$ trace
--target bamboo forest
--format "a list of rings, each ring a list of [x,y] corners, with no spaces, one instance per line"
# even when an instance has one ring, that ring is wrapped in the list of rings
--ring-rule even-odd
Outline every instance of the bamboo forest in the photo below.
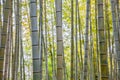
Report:
[[[120,0],[0,0],[0,80],[120,80]]]

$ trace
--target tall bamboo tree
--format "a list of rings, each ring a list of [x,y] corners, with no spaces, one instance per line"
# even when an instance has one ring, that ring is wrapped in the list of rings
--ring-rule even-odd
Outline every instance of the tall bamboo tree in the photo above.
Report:
[[[98,21],[97,16],[98,12],[98,8],[97,4],[98,0],[95,0],[95,24],[96,30],[95,28],[96,32],[96,51],[94,51],[98,54],[95,54],[96,56],[95,64],[96,62],[95,67],[95,79],[98,80],[96,79],[100,80],[100,65],[99,67],[100,63],[100,59],[98,47],[99,46],[98,43],[98,23],[97,25]]]
[[[15,59],[16,57],[15,57],[15,49],[13,47],[15,46],[15,42],[12,42],[12,48],[13,48],[12,50],[12,79],[15,80]],[[15,0],[13,0],[13,3],[14,5],[13,5],[14,11],[13,11],[13,14],[15,14]],[[12,40],[14,40],[15,41],[16,38],[14,39],[14,37],[12,33]],[[12,29],[12,31],[14,30]],[[16,34],[17,32],[15,33]],[[15,20],[15,18],[14,19]],[[16,35],[16,36],[18,36]],[[15,17],[16,17],[16,16]],[[16,30],[17,31],[17,30]]]
[[[63,80],[63,44],[62,31],[62,0],[55,0],[56,5],[55,3],[56,9],[56,26],[57,40],[57,80]]]
[[[9,38],[8,36],[9,40],[9,49],[8,53],[9,51],[8,56],[9,56],[8,59],[8,64],[7,75],[7,79],[10,80],[12,78],[10,76],[12,75],[10,71],[11,71],[12,67],[12,63],[11,65],[12,59],[12,33],[13,35],[12,30],[13,27],[12,24],[13,19],[12,21],[12,16],[8,19],[10,20],[9,26],[10,24],[9,30],[10,28],[9,34],[8,32]],[[11,7],[12,9],[12,4]],[[12,10],[11,13],[12,14]]]
[[[9,65],[10,63],[10,42],[11,28],[11,18],[9,16],[9,23],[8,21],[9,25],[7,35],[7,42],[6,45],[7,43],[6,48],[5,52],[6,50],[5,57],[5,65],[4,76],[4,80],[10,79],[8,77],[9,69],[7,69],[11,66]]]
[[[116,5],[114,0],[111,0],[111,6],[112,16],[113,28],[114,40],[116,53],[117,55],[116,60],[118,64],[117,69],[117,80],[119,80],[120,78],[120,53],[119,55],[120,51],[119,41],[118,34],[118,28],[116,22],[117,21],[116,18],[116,6],[115,8]]]
[[[71,78],[69,79],[74,80],[74,62],[73,64],[74,58],[74,18],[73,14],[74,16],[74,11],[73,4],[74,0],[71,0]]]
[[[41,69],[40,68],[40,64],[39,60],[40,62],[40,57],[38,47],[38,35],[37,22],[37,1],[35,0],[30,0],[30,11],[31,25],[31,31],[32,45],[32,54],[33,58],[32,56],[33,62],[33,80],[37,80],[40,79],[38,80],[42,79],[40,77],[41,70],[40,72]]]
[[[76,32],[75,37],[75,43],[76,49],[76,53],[75,60],[76,58],[75,63],[75,67],[76,65],[75,72],[75,80],[78,80],[78,0],[76,0],[76,7],[75,12],[76,10],[75,19],[75,27],[76,29],[75,34]]]
[[[1,63],[0,68],[0,79],[2,80],[3,76],[3,68],[4,64],[3,66],[4,62],[4,57],[5,51],[4,53],[5,49],[6,42],[7,36],[7,29],[8,25],[7,27],[8,23],[8,18],[10,10],[10,5],[12,1],[11,0],[7,0],[4,4],[6,5],[3,7],[4,18],[3,16],[3,23],[1,35],[1,41],[0,54],[0,65]]]
[[[108,80],[109,77],[108,68],[107,53],[107,50],[105,38],[104,24],[104,20],[103,7],[103,0],[98,0],[97,3],[98,1],[97,5],[98,3],[98,31],[99,35],[98,33],[99,37],[99,46],[100,58],[100,62],[101,64],[100,63],[101,71],[101,79],[104,80]]]
[[[87,42],[89,41],[88,38],[89,24],[89,20],[90,10],[90,0],[87,0],[86,3],[86,24],[85,37],[85,48],[84,61],[84,66],[83,64],[84,68],[83,66],[84,70],[84,80],[88,80],[88,52],[89,48],[88,47],[89,43]]]
[[[8,21],[7,34],[6,39],[7,37],[6,45],[7,43],[5,50],[5,52],[4,59],[5,57],[4,62],[4,77],[3,75],[4,80],[9,79],[9,74],[10,72],[9,73],[10,69],[9,71],[10,67],[9,69],[10,65],[10,59],[11,61],[10,56],[11,56],[10,53],[11,55],[10,50],[10,46],[11,48],[10,43],[10,38],[11,30],[12,24],[11,26],[12,20],[12,1],[9,6],[10,6],[10,9],[8,17]]]
[[[20,19],[20,16],[19,11],[20,13],[19,9],[20,5],[19,7],[19,0],[18,0],[14,3],[16,4],[15,7],[15,19],[16,23],[15,21],[16,25],[15,38],[15,54],[14,52],[15,56],[15,65],[14,63],[15,67],[15,72],[14,79],[17,80],[18,80],[18,74],[19,60],[19,49],[20,48],[19,44],[20,46],[19,41],[20,41],[19,38],[20,40],[19,36],[20,36],[19,32],[20,26],[20,21],[19,23]]]
[[[39,3],[40,10],[39,15],[40,13],[39,22],[39,47],[40,61],[40,79],[42,80],[42,66],[43,52],[43,41],[44,43],[43,37],[44,39],[43,34],[43,0],[40,0]]]

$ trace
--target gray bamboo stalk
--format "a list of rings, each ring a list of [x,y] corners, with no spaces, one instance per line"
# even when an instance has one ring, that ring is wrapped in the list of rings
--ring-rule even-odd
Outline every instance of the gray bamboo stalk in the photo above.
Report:
[[[87,0],[86,5],[86,24],[85,37],[85,48],[84,61],[83,67],[84,71],[84,75],[83,73],[84,77],[83,75],[84,79],[85,80],[89,79],[88,78],[88,49],[89,51],[88,44],[89,44],[88,41],[88,35],[89,25],[89,21],[90,7],[90,0]]]
[[[15,42],[12,42],[12,80],[15,80],[15,76],[14,78],[15,74],[15,49],[13,49],[13,46],[15,46]],[[15,40],[14,38],[13,40],[13,38],[14,37],[12,33],[12,40],[16,41]],[[13,4],[15,4],[15,0],[13,0]],[[15,9],[15,5],[13,5],[14,9]],[[15,14],[15,10],[12,12]],[[12,31],[13,33],[13,28]],[[16,33],[14,34],[16,35]],[[17,16],[15,16],[15,17],[16,17]],[[15,36],[15,37],[16,37],[17,36]]]
[[[12,43],[11,45],[12,41],[12,35],[11,37],[12,33],[12,26],[13,28],[12,23],[12,16],[10,18],[10,28],[8,29],[10,29],[9,33],[10,31],[9,38],[9,50],[8,57],[9,55],[8,62],[8,67],[7,76],[7,80],[10,80],[11,76],[10,78],[11,74],[11,70],[12,66],[11,68],[12,64],[11,66],[12,58],[12,51],[11,53],[12,49],[11,50],[12,46]],[[12,10],[11,13],[12,14]],[[11,5],[11,7],[12,7],[12,6]]]
[[[38,1],[41,3],[39,3],[40,11],[39,24],[39,47],[40,61],[40,80],[42,80],[42,62],[43,48],[43,37],[44,39],[43,34],[43,0]]]
[[[8,75],[9,71],[8,69],[10,66],[9,67],[10,62],[9,64],[10,52],[10,31],[12,19],[12,12],[11,14],[12,10],[12,4],[10,4],[10,11],[8,17],[8,25],[9,25],[7,29],[8,30],[7,35],[7,37],[6,35],[7,39],[6,44],[7,44],[5,50],[5,55],[4,59],[5,57],[4,63],[5,61],[4,68],[4,77],[3,77],[5,80],[8,79]]]
[[[120,41],[120,11],[119,2],[120,4],[119,0],[116,0],[116,5],[117,11],[116,9],[117,17],[118,22],[117,20],[118,24],[118,31],[119,35],[118,33],[119,37],[118,35],[119,39],[119,43]]]
[[[23,63],[23,57],[24,59],[23,55],[24,51],[23,53],[23,42],[22,37],[23,39],[22,34],[23,36],[22,31],[23,33],[22,28],[22,23],[21,25],[22,21],[22,17],[21,19],[22,15],[22,7],[20,7],[20,29],[19,27],[20,31],[19,29],[20,33],[19,31],[20,35],[20,80],[24,80],[24,75],[23,71],[24,73],[23,68],[24,64]],[[20,6],[21,4],[21,0],[20,1]]]
[[[5,52],[6,50],[5,57],[5,68],[4,72],[5,70],[4,75],[4,80],[8,79],[8,75],[7,77],[8,73],[8,68],[10,67],[9,64],[10,52],[9,54],[10,50],[10,28],[11,26],[10,25],[11,21],[9,16],[9,23],[8,21],[9,25],[7,35],[7,40],[6,45],[7,43],[6,48]]]
[[[5,53],[4,52],[6,43],[7,35],[7,31],[8,17],[10,9],[10,6],[11,0],[7,0],[4,4],[3,9],[4,16],[3,19],[3,23],[1,35],[1,41],[0,54],[0,64],[1,62],[0,69],[0,79],[2,80],[3,76],[3,71],[4,59],[4,55]]]
[[[7,44],[6,49],[5,58],[5,62],[4,67],[5,65],[4,72],[3,80],[6,80],[7,78],[7,74],[8,62],[8,52],[9,48],[8,47],[9,43],[8,38],[6,44]]]
[[[20,54],[21,52],[20,59],[20,80],[24,80],[23,67],[23,48],[22,39],[22,35],[21,33],[20,42]]]
[[[20,16],[19,11],[20,13],[19,9],[20,5],[19,7],[19,0],[16,1],[15,10],[15,14],[16,18],[15,16],[16,26],[16,32],[15,37],[16,35],[15,40],[15,76],[14,74],[15,80],[18,80],[18,75],[19,61],[19,52],[20,54],[19,50],[20,46],[19,47],[20,44],[19,43],[20,39],[19,41],[20,33],[19,35],[20,25]]]
[[[75,20],[75,26],[76,32],[74,33],[76,33],[75,38],[76,42],[75,40],[76,49],[76,53],[75,60],[76,58],[75,63],[75,68],[76,66],[75,71],[75,80],[78,80],[78,25],[77,27],[78,19],[78,0],[76,0],[76,10],[75,8],[76,12],[75,17],[76,15]]]
[[[56,33],[57,37],[57,80],[63,80],[63,44],[62,31],[62,0],[55,0],[56,5],[55,3],[56,9],[56,32],[57,34]]]
[[[8,67],[7,67],[7,75],[6,75],[7,80],[10,80],[10,76],[11,74],[10,74],[10,70],[11,70],[11,61],[13,60],[11,58],[12,57],[12,54],[11,54],[11,34],[12,34],[11,28],[12,29],[12,16],[9,16],[9,20],[10,22],[9,22],[9,27],[8,27],[9,29],[8,29],[8,37],[9,39],[8,40],[9,41],[8,44],[10,45],[8,46],[9,50],[8,50]],[[12,14],[12,11],[11,11],[11,14]],[[12,7],[12,6],[11,6]],[[12,9],[12,8],[11,9]],[[7,51],[6,52],[7,52]]]
[[[118,34],[119,44],[120,46],[120,11],[119,2],[120,4],[119,0],[114,1],[117,3],[115,3],[116,7],[116,11],[117,17],[116,15],[117,21]],[[118,74],[119,72],[118,76],[118,80],[120,77],[120,72],[118,68]],[[117,58],[118,63],[118,67],[119,65],[120,64],[118,59]],[[119,46],[119,50],[120,52],[120,48]],[[120,56],[117,57],[120,58]],[[119,54],[118,53],[118,55],[119,55]],[[119,67],[119,68],[120,68],[120,67]]]
[[[73,17],[74,13],[73,2],[73,0],[71,0],[71,78],[69,79],[74,80],[74,62],[73,64],[74,58],[74,35],[73,37],[74,33],[74,15]]]
[[[97,5],[98,3],[98,31],[99,35],[98,33],[99,37],[99,45],[100,59],[100,66],[101,70],[100,68],[101,72],[101,79],[104,80],[108,80],[109,76],[108,69],[108,63],[107,59],[108,61],[107,56],[107,48],[105,38],[104,24],[104,18],[103,5],[103,0],[98,0]]]
[[[12,33],[13,27],[13,20],[12,16],[13,12],[13,7],[12,9],[13,5],[13,0],[11,0],[10,7],[10,12],[9,19],[10,23],[9,21],[10,28],[10,32],[9,36],[10,42],[8,43],[10,43],[9,47],[10,45],[9,49],[10,47],[9,51],[9,55],[8,64],[9,62],[8,69],[8,80],[10,80],[12,75],[11,73],[12,69],[12,42],[13,44],[12,40],[12,36],[13,32]]]
[[[41,71],[40,67],[41,69],[40,64],[40,57],[38,47],[38,35],[37,22],[37,1],[35,0],[30,0],[30,11],[31,25],[31,31],[32,45],[32,52],[33,66],[33,80],[41,80],[40,74],[41,76],[40,72],[41,73],[40,69]]]
[[[99,0],[95,0],[95,20],[96,34],[96,54],[97,52],[96,56],[97,54],[95,62],[96,64],[95,65],[96,69],[95,74],[95,79],[98,80],[96,79],[100,80],[100,65],[99,67],[100,63],[100,60],[98,46],[98,26],[97,21],[98,23],[97,16],[98,12],[97,5],[97,1]]]
[[[64,52],[63,50],[63,62],[64,74],[64,80],[68,79],[67,78],[67,71],[65,59]]]
[[[116,16],[115,11],[116,13],[115,6],[115,1],[113,0],[111,0],[111,6],[112,16],[113,28],[114,40],[116,53],[117,55],[116,60],[118,65],[117,66],[117,80],[119,80],[120,78],[120,47],[119,44],[120,46],[119,42],[118,33],[118,29],[116,23]]]

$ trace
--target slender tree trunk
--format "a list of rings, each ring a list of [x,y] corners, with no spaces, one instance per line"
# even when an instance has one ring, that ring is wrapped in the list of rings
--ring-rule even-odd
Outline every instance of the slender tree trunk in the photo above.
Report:
[[[115,15],[116,10],[114,9],[116,8],[115,5],[116,7],[115,2],[114,0],[111,0],[111,7],[112,15],[113,29],[114,39],[115,47],[117,55],[116,60],[118,64],[117,67],[117,80],[119,80],[120,78],[120,53],[119,55],[120,51],[120,47],[119,44],[120,46],[119,42],[118,33],[118,29],[116,23],[116,13]]]
[[[41,80],[41,75],[40,77],[41,73],[40,61],[40,57],[38,47],[38,35],[37,22],[37,1],[35,0],[30,0],[30,11],[31,25],[31,33],[32,37],[31,35],[32,39],[32,54],[33,58],[32,56],[33,62],[33,80]]]
[[[75,8],[76,12],[75,17],[76,15],[75,20],[75,26],[76,30],[75,34],[76,32],[75,38],[76,42],[75,40],[76,44],[75,42],[76,48],[76,53],[75,60],[76,58],[75,63],[75,67],[76,65],[75,72],[75,80],[78,80],[78,25],[77,27],[78,21],[78,0],[76,0],[76,10]]]
[[[73,6],[74,0],[71,0],[71,80],[74,80],[74,10]]]
[[[12,26],[13,28],[12,23],[12,17],[10,17],[10,29],[9,40],[10,38],[9,43],[9,52],[8,57],[9,55],[8,64],[9,62],[8,67],[7,79],[8,78],[7,80],[10,80],[11,78],[11,74],[12,64],[11,66],[12,58]],[[12,10],[11,13],[12,15]]]
[[[12,0],[9,6],[11,7],[9,7],[10,9],[8,17],[8,23],[7,27],[8,25],[7,29],[8,33],[7,31],[7,37],[6,35],[7,39],[6,44],[7,44],[5,50],[5,55],[4,59],[5,57],[4,63],[5,61],[4,68],[4,77],[3,75],[4,80],[10,79],[9,78],[9,74],[10,60],[10,55],[11,57],[10,53],[11,55],[10,50],[10,46],[11,48],[10,43],[10,38],[11,34],[10,36],[11,32],[11,30],[12,24],[11,26],[12,22]]]
[[[63,80],[63,44],[62,31],[62,0],[55,0],[56,5],[55,3],[56,9],[56,28],[57,30],[56,29],[57,35],[57,80]]]
[[[5,57],[5,69],[4,76],[4,80],[7,80],[8,78],[8,73],[9,73],[8,69],[10,66],[9,65],[10,61],[9,57],[10,59],[10,37],[11,31],[10,33],[11,29],[10,31],[11,25],[11,20],[9,16],[9,23],[8,21],[9,24],[7,36],[7,42],[6,45],[7,43],[6,48],[5,52],[6,50]]]
[[[2,80],[3,76],[3,71],[4,61],[4,57],[5,51],[4,53],[5,49],[6,42],[7,36],[7,32],[8,22],[8,18],[10,10],[10,8],[11,0],[7,0],[4,4],[6,5],[2,8],[4,8],[3,11],[4,15],[3,19],[3,23],[1,35],[1,41],[0,54],[0,65],[1,63],[0,68],[0,79]]]
[[[116,4],[117,12],[116,10],[117,15],[118,25],[118,31],[119,35],[118,33],[119,40],[119,44],[120,42],[120,7],[119,2],[120,4],[119,0],[116,0]]]
[[[84,61],[84,66],[83,64],[84,68],[83,66],[84,70],[84,80],[88,80],[88,54],[89,56],[88,52],[89,48],[88,47],[89,43],[88,40],[89,42],[88,37],[89,24],[89,20],[90,8],[90,0],[87,0],[86,5],[86,24],[85,37],[85,48]]]
[[[20,31],[19,29],[20,33],[19,31],[20,37],[20,80],[25,80],[24,77],[24,68],[23,70],[24,64],[23,65],[24,61],[24,57],[23,54],[24,56],[23,47],[23,42],[22,37],[23,39],[23,33],[22,35],[23,32],[22,27],[23,29],[21,22],[22,24],[22,15],[21,17],[22,13],[22,7],[20,7],[20,29],[19,27]],[[20,4],[21,6],[21,2],[23,1],[20,0]]]
[[[100,56],[98,47],[99,46],[98,43],[98,26],[97,22],[98,24],[97,16],[98,12],[98,8],[97,4],[98,0],[95,0],[95,20],[96,34],[96,53],[98,53],[94,55],[96,55],[96,61],[95,68],[96,66],[95,76],[95,80],[100,80],[100,57],[99,54]]]
[[[13,33],[11,36],[12,36],[12,40],[13,42],[14,41],[13,43],[12,41],[12,76],[12,80],[15,80],[15,51],[14,47],[15,45],[15,41]],[[13,4],[14,4],[15,4],[15,0],[13,0]],[[16,5],[13,5],[14,10],[15,8],[15,6]],[[13,14],[15,14],[15,10],[14,11]],[[12,32],[14,31],[12,27]],[[15,32],[14,34],[16,34]],[[15,15],[15,17],[16,17],[16,16]]]
[[[100,61],[101,65],[100,63],[101,67],[100,65],[101,69],[101,79],[104,80],[108,80],[109,77],[108,68],[107,53],[107,49],[105,41],[106,43],[105,38],[104,24],[104,20],[103,7],[103,0],[98,0],[98,26],[99,40],[99,47],[100,57]]]
[[[43,53],[43,37],[44,39],[43,34],[43,0],[40,0],[39,6],[40,8],[40,12],[39,25],[39,47],[40,61],[40,80],[42,80],[42,61],[43,57],[42,59]]]
[[[20,40],[19,39],[20,33],[19,35],[20,24],[20,20],[19,7],[20,7],[19,4],[19,0],[16,1],[15,10],[15,14],[16,18],[15,16],[16,24],[16,32],[15,37],[16,35],[15,40],[15,72],[14,79],[17,80],[18,80],[18,74],[19,60],[19,44],[20,46],[19,42]]]

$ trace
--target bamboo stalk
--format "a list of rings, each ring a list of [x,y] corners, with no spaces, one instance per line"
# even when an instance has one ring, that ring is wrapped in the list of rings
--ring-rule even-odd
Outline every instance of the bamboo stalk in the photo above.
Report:
[[[76,47],[75,45],[76,49],[76,53],[75,56],[76,54],[75,59],[76,59],[75,62],[75,80],[78,80],[78,30],[77,32],[78,28],[78,25],[77,27],[78,22],[78,18],[77,20],[78,14],[78,0],[76,0],[76,7],[75,12],[76,10],[75,14],[76,12],[75,17],[76,15],[75,20],[75,31],[76,29],[75,34],[76,32],[75,39],[75,43]]]
[[[89,75],[88,74],[88,57],[89,53],[88,50],[89,50],[88,46],[89,42],[87,41],[89,41],[88,36],[89,25],[89,21],[90,7],[90,0],[87,0],[86,3],[86,23],[85,27],[86,25],[85,36],[85,48],[84,61],[83,67],[84,71],[84,75],[83,73],[84,77],[84,80],[87,80]]]
[[[56,5],[55,3],[56,9],[56,29],[57,35],[56,33],[57,37],[57,80],[63,80],[63,44],[62,31],[62,0],[55,0]]]
[[[4,7],[3,11],[4,15],[3,19],[3,23],[1,35],[1,41],[0,54],[0,65],[1,63],[0,68],[0,79],[2,80],[3,76],[3,72],[4,60],[4,56],[5,52],[3,51],[5,51],[5,47],[7,38],[7,29],[8,25],[7,27],[8,23],[8,18],[10,10],[10,8],[11,0],[7,0],[4,4],[3,9]]]
[[[40,56],[39,51],[38,47],[39,49],[38,44],[38,35],[37,22],[37,4],[36,0],[30,0],[30,11],[31,25],[31,32],[32,38],[31,36],[32,40],[32,52],[33,66],[33,80],[41,80],[40,74],[41,76],[40,62]]]
[[[119,42],[118,33],[118,29],[116,23],[116,13],[115,15],[116,10],[114,9],[116,9],[115,5],[115,1],[113,0],[111,0],[111,7],[112,15],[113,29],[114,38],[115,48],[117,55],[116,60],[118,65],[117,66],[117,80],[119,80],[120,78],[120,59],[119,61],[120,57],[120,55],[119,52],[120,54],[120,49],[119,44],[120,46]]]
[[[98,0],[98,31],[99,35],[98,33],[99,37],[99,47],[100,57],[100,61],[101,65],[100,63],[101,71],[101,79],[104,80],[108,80],[109,77],[108,68],[107,53],[107,50],[105,38],[104,24],[104,20],[103,7],[103,0]]]
[[[71,0],[71,78],[69,79],[74,80],[74,35],[73,37],[74,33],[74,3],[73,5],[74,1],[75,0]]]

